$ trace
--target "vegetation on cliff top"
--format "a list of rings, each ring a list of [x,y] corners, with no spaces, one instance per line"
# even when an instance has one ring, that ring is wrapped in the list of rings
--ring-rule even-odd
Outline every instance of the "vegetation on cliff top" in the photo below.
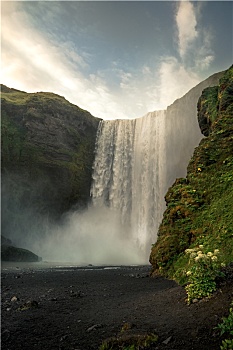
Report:
[[[152,266],[152,274],[159,273],[183,283],[187,282],[187,269],[189,258],[185,252],[186,248],[193,248],[203,244],[205,253],[219,249],[220,253],[219,258],[222,263],[228,264],[233,261],[233,66],[220,79],[218,87],[205,89],[198,103],[199,120],[209,120],[205,125],[205,132],[210,135],[203,139],[195,150],[192,158],[188,166],[187,177],[178,179],[168,191],[165,198],[167,205],[159,230],[157,242],[152,247],[150,258]]]

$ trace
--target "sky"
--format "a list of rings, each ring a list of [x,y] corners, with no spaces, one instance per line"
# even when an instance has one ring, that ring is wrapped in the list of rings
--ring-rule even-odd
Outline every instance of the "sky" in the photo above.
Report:
[[[164,109],[176,99],[182,96],[201,81],[212,74],[229,68],[232,64],[233,52],[232,32],[233,18],[232,1],[188,1],[1,1],[1,82],[9,87],[28,92],[48,91],[64,96],[68,101],[88,111],[94,116],[104,119],[124,119],[141,117],[150,111]]]

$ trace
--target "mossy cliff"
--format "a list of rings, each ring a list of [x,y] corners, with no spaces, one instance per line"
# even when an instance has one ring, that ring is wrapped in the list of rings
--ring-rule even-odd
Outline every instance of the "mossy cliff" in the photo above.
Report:
[[[96,135],[99,119],[95,118],[89,113],[70,103],[64,98],[55,94],[42,92],[36,93],[26,93],[1,85],[2,138],[1,142],[2,160],[2,190],[3,224],[12,219],[15,213],[15,208],[33,208],[36,212],[56,218],[76,204],[82,206],[88,203],[91,180],[92,165],[93,161]]]
[[[201,130],[207,137],[202,139],[199,145],[195,150],[192,158],[188,166],[186,178],[177,179],[175,183],[168,191],[165,198],[167,207],[158,233],[158,239],[152,248],[150,258],[152,266],[152,274],[159,273],[175,279],[180,282],[185,282],[184,273],[188,258],[184,253],[185,249],[202,244],[207,249],[211,251],[216,248],[220,250],[222,260],[226,263],[233,262],[233,65],[219,81],[219,86],[205,89],[198,102],[198,118]]]

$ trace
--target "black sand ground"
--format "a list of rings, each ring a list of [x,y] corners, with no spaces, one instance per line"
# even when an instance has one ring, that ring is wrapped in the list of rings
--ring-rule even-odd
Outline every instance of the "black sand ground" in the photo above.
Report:
[[[233,285],[232,276],[222,283],[218,292],[208,301],[199,302],[188,306],[185,302],[186,295],[185,290],[174,282],[161,277],[149,278],[150,266],[134,267],[122,267],[118,269],[98,268],[79,269],[74,267],[51,268],[21,267],[15,263],[13,268],[6,268],[5,264],[2,265],[2,350],[9,350],[97,350],[102,341],[107,338],[118,334],[123,326],[129,334],[136,334],[144,332],[156,332],[159,337],[158,344],[150,349],[179,350],[220,350],[220,341],[217,330],[213,328],[228,314],[233,295]]]

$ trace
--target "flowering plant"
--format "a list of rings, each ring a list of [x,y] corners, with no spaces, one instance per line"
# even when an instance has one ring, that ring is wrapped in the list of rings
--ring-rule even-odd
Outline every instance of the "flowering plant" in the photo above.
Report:
[[[212,293],[216,290],[216,284],[215,280],[218,275],[220,275],[220,267],[225,264],[220,264],[218,257],[219,253],[219,249],[215,249],[214,252],[210,252],[204,253],[203,249],[203,245],[198,245],[200,246],[192,249],[186,249],[185,253],[189,255],[189,263],[190,267],[186,274],[188,278],[188,284],[185,288],[187,295],[187,301],[189,305],[194,299],[200,299],[204,297],[210,297]]]

